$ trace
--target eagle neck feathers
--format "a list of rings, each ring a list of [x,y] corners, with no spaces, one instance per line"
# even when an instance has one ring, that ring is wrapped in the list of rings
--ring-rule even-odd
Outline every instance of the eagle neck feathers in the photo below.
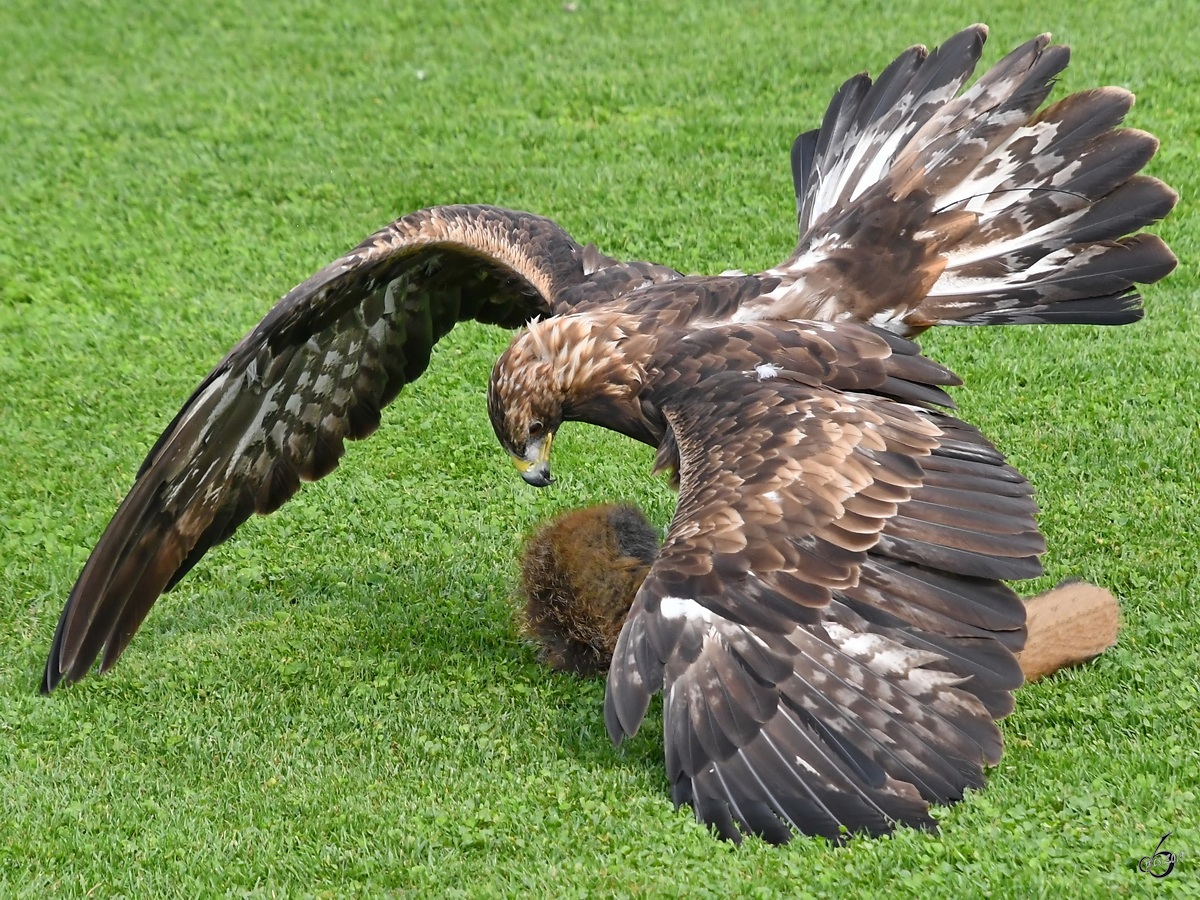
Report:
[[[617,401],[634,397],[645,383],[645,372],[643,362],[646,358],[643,346],[649,339],[637,334],[631,322],[622,321],[625,317],[615,314],[590,314],[532,321],[526,333],[535,365],[544,368],[546,383],[551,390],[560,394],[569,418],[581,417],[594,400]]]

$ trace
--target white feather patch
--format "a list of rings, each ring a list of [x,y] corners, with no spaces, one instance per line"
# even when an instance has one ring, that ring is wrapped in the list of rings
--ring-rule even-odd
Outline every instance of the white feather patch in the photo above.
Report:
[[[928,663],[942,659],[940,654],[908,647],[881,635],[854,631],[836,622],[828,621],[823,624],[830,637],[843,653],[866,664],[876,674],[884,677],[902,675],[925,682],[929,680],[922,677],[927,673],[917,675],[914,670]]]
[[[660,604],[660,612],[664,617],[672,619],[683,618],[692,621],[699,621],[707,623],[712,623],[715,617],[711,611],[689,598],[681,598],[668,596],[663,598]]]

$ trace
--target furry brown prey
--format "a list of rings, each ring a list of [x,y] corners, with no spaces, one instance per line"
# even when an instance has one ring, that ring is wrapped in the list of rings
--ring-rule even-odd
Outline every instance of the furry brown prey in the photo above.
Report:
[[[1157,149],[1152,136],[1118,126],[1134,99],[1120,87],[1078,92],[1038,112],[1069,55],[1043,35],[1020,46],[960,94],[980,55],[987,30],[976,25],[931,53],[914,46],[889,65],[876,82],[860,74],[838,90],[819,130],[800,135],[792,154],[800,239],[789,259],[761,274],[687,278],[664,266],[618,262],[576,242],[547,218],[490,207],[443,206],[403,216],[287,294],[209,374],[154,446],[72,590],[53,639],[42,689],[112,666],[157,598],[253,512],[268,513],[336,466],[345,438],[364,438],[378,427],[381,409],[425,369],[433,343],[463,318],[516,326],[540,316],[504,352],[491,377],[488,404],[498,437],[532,484],[548,484],[550,440],[565,419],[600,424],[658,448],[657,467],[674,471],[681,491],[674,520],[621,633],[608,681],[604,720],[616,742],[639,729],[652,694],[663,689],[666,764],[674,798],[729,839],[748,831],[781,842],[793,833],[887,832],[898,822],[932,828],[926,804],[958,799],[1001,754],[997,719],[1008,713],[1022,676],[1013,656],[1025,639],[1024,607],[1002,581],[1039,575],[1042,546],[1029,484],[978,431],[954,417],[943,387],[959,381],[907,338],[934,324],[1124,323],[1142,316],[1134,285],[1162,279],[1176,260],[1157,236],[1131,233],[1168,213],[1177,196],[1157,180],[1137,174]]]

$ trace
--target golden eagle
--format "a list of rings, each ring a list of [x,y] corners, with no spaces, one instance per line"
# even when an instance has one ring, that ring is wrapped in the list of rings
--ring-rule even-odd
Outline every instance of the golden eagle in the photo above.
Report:
[[[729,840],[748,832],[781,843],[795,831],[828,836],[934,825],[927,803],[958,800],[1002,754],[997,719],[1008,713],[1023,675],[1014,658],[1025,638],[1025,609],[1003,580],[1036,577],[1043,546],[1029,484],[977,430],[954,417],[945,386],[961,383],[908,338],[935,324],[1130,323],[1143,314],[1133,284],[1157,282],[1177,263],[1161,239],[1134,231],[1166,215],[1177,196],[1161,182],[1138,174],[1158,147],[1151,135],[1119,126],[1134,97],[1116,86],[1077,93],[1038,111],[1070,54],[1041,35],[1017,48],[964,91],[987,35],[974,25],[932,51],[906,50],[874,81],[860,74],[838,89],[819,129],[799,136],[791,152],[800,241],[788,260],[758,275],[685,276],[663,265],[615,261],[537,215],[484,206],[438,206],[401,217],[286,294],[205,378],[154,446],[68,597],[45,668],[43,692],[115,663],[155,600],[254,512],[266,514],[336,466],[346,438],[363,439],[378,427],[381,409],[426,368],[433,343],[463,319],[526,327],[503,353],[490,378],[487,406],[498,437],[530,484],[548,485],[551,441],[564,420],[601,425],[658,448],[655,467],[672,471],[680,489],[676,515],[620,633],[607,683],[604,719],[615,742],[638,731],[653,693],[663,690],[666,765],[673,797]]]

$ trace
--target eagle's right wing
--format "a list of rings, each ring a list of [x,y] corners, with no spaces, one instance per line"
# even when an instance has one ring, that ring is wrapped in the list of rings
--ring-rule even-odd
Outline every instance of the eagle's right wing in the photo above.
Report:
[[[911,353],[911,343],[892,338],[901,353],[870,355],[871,336],[857,327],[766,323],[713,329],[729,341],[712,354],[680,351],[678,364],[702,375],[684,380],[661,403],[671,428],[660,454],[677,458],[681,495],[664,546],[637,595],[617,644],[609,674],[604,717],[614,741],[637,732],[652,694],[662,689],[666,761],[674,797],[732,841],[747,831],[781,843],[795,830],[837,839],[846,831],[888,832],[897,822],[932,827],[926,803],[958,800],[965,788],[982,786],[982,766],[998,761],[1003,742],[993,720],[1008,713],[1023,676],[1013,654],[1024,641],[1024,607],[1002,580],[1037,576],[1043,545],[1028,484],[976,430],[948,415],[865,391],[913,393],[896,382],[909,381],[934,391],[946,371]],[[832,389],[857,373],[859,386]]]
[[[460,321],[471,319],[512,327],[553,311],[557,298],[584,279],[584,250],[549,219],[492,207],[450,206],[422,210],[399,219],[289,292],[202,382],[148,454],[131,489],[90,556],[62,612],[45,669],[42,691],[83,677],[101,652],[101,671],[113,666],[158,596],[190,570],[210,547],[228,538],[252,513],[270,513],[290,498],[304,481],[317,480],[336,468],[345,440],[365,438],[379,426],[381,410],[426,369],[434,343]]]

